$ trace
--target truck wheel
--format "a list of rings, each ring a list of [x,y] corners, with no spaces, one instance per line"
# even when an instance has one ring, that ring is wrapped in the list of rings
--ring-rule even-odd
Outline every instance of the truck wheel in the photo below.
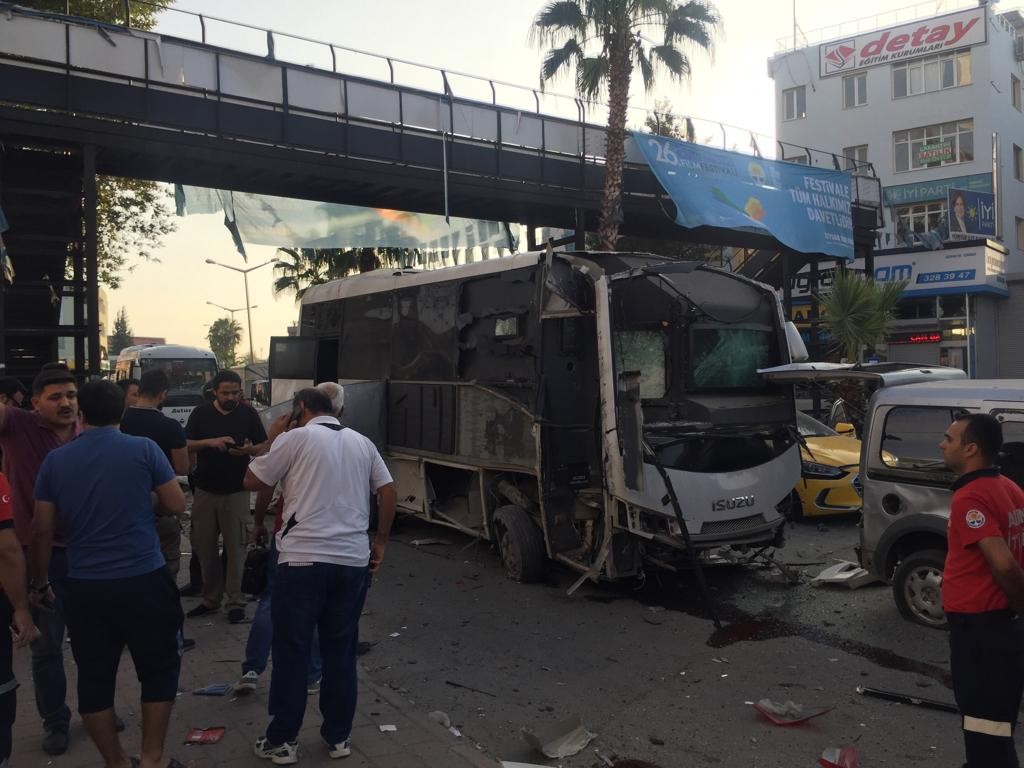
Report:
[[[541,578],[543,572],[545,557],[544,541],[540,531],[523,508],[516,505],[506,505],[495,510],[493,519],[499,550],[507,575],[515,581],[525,583],[535,582]]]
[[[942,607],[941,590],[941,583],[945,559],[945,553],[941,550],[930,549],[915,552],[902,559],[893,576],[893,591],[896,604],[900,612],[905,618],[928,627],[940,629],[947,626],[946,618]]]

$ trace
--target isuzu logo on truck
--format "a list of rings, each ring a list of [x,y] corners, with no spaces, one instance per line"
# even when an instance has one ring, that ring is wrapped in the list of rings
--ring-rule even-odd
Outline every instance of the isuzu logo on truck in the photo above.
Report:
[[[874,32],[820,46],[820,76],[844,73],[858,69],[982,43],[986,41],[985,7],[973,9]]]
[[[746,495],[729,498],[724,498],[713,501],[712,506],[712,510],[717,512],[747,507],[754,507],[755,499],[755,495]]]

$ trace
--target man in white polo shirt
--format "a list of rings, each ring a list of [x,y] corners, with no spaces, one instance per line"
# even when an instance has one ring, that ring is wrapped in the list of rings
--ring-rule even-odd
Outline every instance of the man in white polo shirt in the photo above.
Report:
[[[250,462],[243,486],[257,492],[281,483],[285,514],[277,539],[278,567],[272,600],[273,658],[269,709],[272,719],[265,734],[254,745],[255,754],[283,766],[298,760],[297,740],[307,702],[306,673],[315,627],[319,632],[323,669],[320,693],[321,734],[333,759],[347,756],[356,700],[356,653],[359,620],[370,574],[380,568],[395,511],[396,495],[392,479],[377,449],[369,439],[340,425],[328,396],[313,388],[301,390],[294,398],[292,414],[276,420],[270,433],[271,451]],[[375,492],[378,505],[378,528],[371,546],[368,536],[371,496]]]

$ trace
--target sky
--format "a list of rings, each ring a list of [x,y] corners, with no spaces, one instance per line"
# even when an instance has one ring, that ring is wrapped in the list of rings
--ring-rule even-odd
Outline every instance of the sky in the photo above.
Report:
[[[529,34],[532,20],[545,3],[541,0],[301,0],[178,0],[174,7],[353,48],[532,88],[536,87],[543,52],[530,43]],[[698,141],[716,134],[718,121],[769,137],[774,135],[774,89],[767,72],[767,59],[776,51],[779,38],[792,38],[794,18],[810,44],[851,33],[857,21],[863,30],[896,24],[893,9],[904,7],[900,0],[759,0],[720,0],[716,4],[723,21],[712,58],[701,52],[691,52],[692,79],[684,84],[663,78],[650,94],[633,89],[631,123],[638,125],[655,100],[670,100],[674,112],[695,117]],[[177,227],[154,253],[160,261],[141,263],[124,276],[122,289],[108,292],[109,328],[118,309],[124,306],[135,335],[165,337],[168,342],[205,346],[208,325],[227,313],[206,303],[210,301],[232,308],[245,307],[243,275],[204,262],[210,258],[240,267],[253,266],[274,258],[274,248],[248,245],[248,266],[238,256],[220,216],[205,215],[174,219]],[[272,294],[273,268],[266,266],[249,274],[254,346],[257,358],[265,356],[271,335],[283,335],[298,316],[294,296]],[[207,21],[208,41],[231,48],[265,54],[265,34]],[[165,34],[199,39],[196,18],[170,11],[161,18],[157,30]],[[353,74],[384,78],[387,67],[370,57],[339,54],[339,69]],[[277,54],[290,53],[304,63],[322,63],[324,50],[279,39]],[[427,70],[398,65],[398,78],[410,85],[431,85],[437,77]],[[488,87],[453,76],[453,91],[470,97],[489,98]],[[499,87],[499,102],[526,106],[533,97],[527,91]],[[965,7],[961,0],[921,2],[919,16]],[[549,92],[571,94],[572,80],[564,77],[548,87]],[[551,98],[552,111],[567,104]],[[247,331],[239,351],[248,352]],[[234,316],[246,327],[244,310]],[[823,136],[821,148],[831,148]],[[821,38],[814,33],[829,28]]]

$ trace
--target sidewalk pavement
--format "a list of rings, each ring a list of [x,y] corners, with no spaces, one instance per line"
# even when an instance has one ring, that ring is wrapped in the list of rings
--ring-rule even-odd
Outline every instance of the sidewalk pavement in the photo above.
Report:
[[[196,696],[191,691],[211,684],[236,682],[240,675],[249,624],[230,625],[224,614],[185,620],[185,636],[196,640],[196,648],[184,654],[177,701],[167,736],[167,753],[187,764],[191,759],[198,768],[273,765],[252,754],[253,741],[263,734],[268,721],[267,702],[271,670],[264,673],[260,688],[250,695]],[[457,737],[427,716],[428,708],[414,705],[398,693],[375,683],[361,666],[359,674],[359,696],[352,737],[352,756],[342,760],[331,760],[319,735],[320,719],[316,695],[309,696],[303,728],[300,733],[300,765],[346,768],[495,768],[497,761],[484,754],[470,739]],[[70,646],[65,645],[65,664],[68,674],[68,704],[73,712],[68,753],[52,758],[41,751],[42,724],[36,712],[27,651],[15,652],[15,673],[20,683],[11,765],[20,768],[50,765],[59,768],[96,768],[103,764],[77,716],[76,676]],[[141,715],[139,711],[139,686],[130,656],[126,651],[120,667],[115,708],[127,725],[121,740],[130,754],[137,754],[141,738]],[[186,746],[183,742],[190,728],[226,726],[224,738],[217,744]],[[395,732],[381,732],[381,725],[396,725]],[[246,616],[251,616],[256,603],[249,603]],[[186,609],[196,601],[186,600]]]

